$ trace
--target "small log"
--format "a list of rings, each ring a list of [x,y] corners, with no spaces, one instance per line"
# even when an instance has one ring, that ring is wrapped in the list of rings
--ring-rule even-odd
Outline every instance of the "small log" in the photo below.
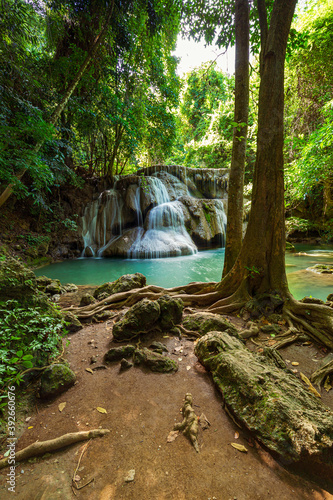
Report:
[[[107,429],[96,429],[92,430],[66,434],[51,440],[39,442],[38,441],[15,453],[15,463],[50,452],[63,448],[75,443],[89,439],[103,436],[111,431]],[[0,462],[0,470],[8,466],[9,457],[4,457]]]

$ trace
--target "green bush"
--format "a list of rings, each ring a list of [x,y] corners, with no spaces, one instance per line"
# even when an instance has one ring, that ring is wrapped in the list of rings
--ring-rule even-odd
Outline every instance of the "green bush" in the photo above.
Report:
[[[0,329],[1,333],[0,346],[0,409],[6,404],[5,400],[6,396],[5,392],[7,387],[14,384],[18,385],[22,382],[25,371],[34,368],[42,367],[49,363],[51,358],[55,357],[59,350],[61,337],[67,332],[64,329],[64,320],[60,317],[53,316],[42,308],[37,306],[33,308],[24,308],[17,300],[9,300],[5,302],[0,302]]]

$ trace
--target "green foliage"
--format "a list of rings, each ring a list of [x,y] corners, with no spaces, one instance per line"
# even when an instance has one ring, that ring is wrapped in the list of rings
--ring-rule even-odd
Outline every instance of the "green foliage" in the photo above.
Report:
[[[15,300],[11,300],[4,302],[0,302],[0,329],[2,333],[0,341],[0,393],[4,391],[8,385],[18,385],[22,382],[24,372],[35,367],[41,367],[48,363],[58,352],[64,324],[63,320],[53,316],[40,307],[29,308],[25,308]],[[5,395],[1,395],[0,400],[4,399]],[[0,407],[4,405],[0,402]]]
[[[330,200],[331,196],[333,155],[332,156],[333,131],[333,7],[331,2],[325,0],[313,3],[298,17],[294,30],[297,30],[297,38],[304,40],[288,58],[286,85],[286,131],[285,152],[288,162],[286,170],[286,181],[288,204],[292,205],[295,201],[306,198],[322,209],[323,215],[330,217]]]

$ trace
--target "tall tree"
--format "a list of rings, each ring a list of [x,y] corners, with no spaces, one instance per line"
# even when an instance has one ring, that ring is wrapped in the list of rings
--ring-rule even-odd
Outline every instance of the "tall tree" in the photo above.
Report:
[[[228,189],[228,200],[227,223],[224,266],[223,277],[231,270],[241,249],[243,234],[243,198],[244,178],[249,107],[249,4],[248,0],[236,0],[235,5],[235,94],[234,127],[232,153]]]

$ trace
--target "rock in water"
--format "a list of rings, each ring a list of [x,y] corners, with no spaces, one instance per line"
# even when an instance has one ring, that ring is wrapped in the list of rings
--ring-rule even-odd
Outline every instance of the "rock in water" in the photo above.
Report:
[[[203,365],[212,372],[215,383],[223,395],[226,404],[234,413],[242,424],[250,430],[261,443],[287,461],[313,465],[318,463],[321,471],[333,471],[333,414],[298,378],[277,366],[269,357],[251,352],[236,338],[222,332],[210,332],[199,340],[195,348],[195,353]]]

